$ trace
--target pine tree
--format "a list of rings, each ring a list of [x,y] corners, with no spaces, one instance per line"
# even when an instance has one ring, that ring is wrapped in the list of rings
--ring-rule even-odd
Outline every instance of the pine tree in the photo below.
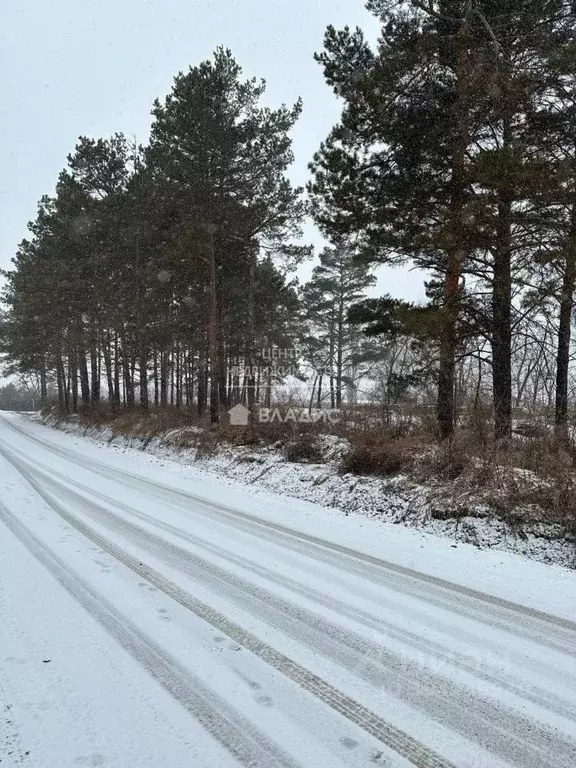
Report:
[[[314,182],[309,186],[316,220],[327,233],[356,236],[366,259],[393,263],[409,259],[432,272],[443,285],[439,358],[438,417],[440,433],[445,438],[453,431],[455,369],[460,341],[458,330],[464,310],[464,278],[478,275],[480,263],[493,295],[488,327],[492,346],[493,387],[496,437],[507,437],[511,430],[511,349],[514,261],[526,262],[535,246],[529,239],[526,211],[540,192],[542,179],[550,176],[538,151],[545,137],[535,129],[537,115],[549,103],[554,72],[554,52],[565,46],[573,34],[574,7],[563,0],[514,0],[503,8],[499,1],[455,0],[404,3],[393,0],[372,0],[367,5],[383,22],[377,53],[373,53],[359,30],[327,30],[324,52],[318,56],[329,84],[344,101],[343,115],[312,163]]]
[[[346,371],[350,368],[351,357],[360,344],[358,330],[347,323],[347,315],[351,307],[365,297],[365,291],[377,281],[367,266],[356,262],[353,250],[344,243],[332,248],[326,248],[319,254],[320,264],[314,268],[311,281],[303,287],[302,296],[306,320],[310,325],[309,337],[315,340],[315,356],[318,360],[317,369],[328,374],[332,407],[340,408],[342,404],[343,383]]]
[[[255,242],[281,248],[298,230],[304,211],[299,190],[292,188],[285,174],[292,159],[290,132],[301,111],[300,102],[290,109],[283,107],[273,110],[258,105],[265,88],[263,81],[241,80],[241,70],[229,51],[218,48],[212,61],[207,61],[176,77],[172,91],[163,104],[156,100],[147,162],[154,176],[164,188],[166,197],[177,211],[176,227],[184,238],[181,248],[187,248],[200,268],[206,270],[209,289],[207,299],[210,378],[210,412],[212,422],[218,422],[220,403],[227,403],[226,378],[223,356],[226,342],[222,335],[227,298],[224,289],[231,250],[252,258]],[[247,340],[247,347],[253,347],[253,340]],[[246,279],[251,271],[248,264]]]
[[[459,16],[445,18],[418,10],[408,14],[404,3],[373,1],[368,6],[383,21],[377,55],[371,51],[359,30],[326,31],[325,52],[319,56],[327,79],[345,103],[341,122],[332,132],[311,165],[315,176],[310,188],[316,220],[327,233],[356,234],[364,256],[367,260],[394,263],[410,259],[423,268],[434,270],[443,281],[443,328],[439,357],[438,419],[441,436],[450,436],[454,423],[454,378],[462,266],[474,246],[474,229],[470,225],[471,193],[469,179],[469,158],[477,130],[471,94],[483,88],[483,68],[487,34],[479,35],[480,22],[473,18],[469,2]]]

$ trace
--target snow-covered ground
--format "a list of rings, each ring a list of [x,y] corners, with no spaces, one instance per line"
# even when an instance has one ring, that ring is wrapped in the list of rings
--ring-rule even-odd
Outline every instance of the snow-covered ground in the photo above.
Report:
[[[375,478],[339,474],[338,468],[342,454],[349,447],[347,441],[336,436],[324,435],[322,449],[325,462],[321,464],[292,463],[286,460],[276,446],[220,446],[216,454],[203,457],[200,466],[207,471],[210,478],[216,473],[221,484],[230,481],[235,485],[241,482],[244,491],[256,494],[264,490],[330,507],[347,515],[353,514],[417,529],[431,534],[450,538],[451,542],[471,544],[482,549],[495,549],[518,554],[540,562],[576,568],[576,540],[558,525],[539,522],[514,523],[504,516],[499,518],[479,497],[454,498],[450,485],[422,486],[407,477]],[[87,427],[72,420],[60,420],[50,416],[42,421],[72,434],[82,435],[100,444],[113,445],[120,450],[143,450],[161,459],[168,459],[188,465],[195,461],[195,449],[180,447],[189,430],[201,431],[193,427],[172,429],[155,438],[130,437],[114,435],[109,427]]]
[[[438,768],[574,768],[576,758],[576,572],[532,562],[510,553],[483,550],[363,516],[344,516],[338,511],[264,490],[250,494],[243,484],[168,458],[55,431],[17,414],[0,414],[0,765],[45,768],[84,766],[178,768],[224,766],[330,768],[370,766]]]

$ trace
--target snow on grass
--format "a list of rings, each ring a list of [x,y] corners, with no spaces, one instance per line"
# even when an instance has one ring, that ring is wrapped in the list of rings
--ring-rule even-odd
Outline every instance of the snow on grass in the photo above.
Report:
[[[150,453],[156,456],[186,464],[194,462],[205,470],[217,474],[221,481],[239,482],[254,494],[266,490],[288,497],[316,503],[345,515],[358,515],[388,523],[399,524],[431,534],[452,539],[455,546],[459,543],[471,544],[480,549],[494,549],[518,554],[538,562],[576,568],[576,541],[568,536],[560,525],[530,520],[514,520],[503,516],[498,518],[480,494],[454,499],[447,485],[425,486],[404,475],[382,478],[340,474],[337,467],[350,445],[346,439],[333,435],[324,435],[319,438],[324,462],[320,464],[288,462],[278,445],[256,446],[220,445],[215,452],[199,456],[197,449],[189,447],[192,438],[203,431],[198,427],[188,426],[169,429],[157,437],[137,436],[140,431],[145,431],[145,420],[134,429],[135,436],[118,436],[108,427],[87,427],[74,420],[31,417],[72,434],[77,433],[99,443],[105,442]]]

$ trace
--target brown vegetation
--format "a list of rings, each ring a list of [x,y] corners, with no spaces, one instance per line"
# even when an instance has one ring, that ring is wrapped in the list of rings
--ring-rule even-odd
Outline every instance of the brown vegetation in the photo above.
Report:
[[[155,438],[174,447],[194,450],[196,459],[209,458],[224,446],[251,446],[256,451],[274,449],[291,462],[322,463],[327,461],[320,437],[328,433],[346,440],[348,445],[337,467],[341,474],[405,479],[407,484],[421,484],[431,497],[443,501],[437,515],[488,514],[511,523],[541,522],[561,525],[568,533],[576,533],[576,446],[554,436],[554,432],[539,428],[528,436],[523,432],[504,442],[493,439],[491,425],[477,413],[470,415],[450,441],[439,441],[433,429],[427,428],[425,420],[415,415],[394,427],[386,428],[376,424],[376,409],[366,408],[346,413],[338,425],[279,423],[253,423],[246,427],[223,425],[215,429],[191,412],[172,408],[151,410],[147,413],[137,408],[115,411],[102,408],[78,414],[75,418],[84,427],[108,427],[114,436],[139,438],[147,443]]]

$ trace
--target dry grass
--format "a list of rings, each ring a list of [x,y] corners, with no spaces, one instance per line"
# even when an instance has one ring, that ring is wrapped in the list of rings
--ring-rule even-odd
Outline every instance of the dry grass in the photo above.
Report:
[[[385,477],[404,475],[426,487],[440,498],[452,517],[462,514],[477,514],[481,507],[491,510],[494,515],[511,524],[534,523],[540,522],[559,525],[571,535],[576,535],[576,447],[554,437],[550,430],[535,422],[533,430],[523,430],[508,441],[495,441],[492,435],[492,425],[485,414],[479,413],[465,421],[450,441],[440,442],[430,428],[421,421],[406,428],[405,423],[391,429],[374,429],[352,430],[346,435],[351,445],[340,466],[340,472]]]
[[[453,440],[438,446],[433,450],[422,454],[415,468],[415,475],[422,483],[442,484],[442,492],[451,498],[455,507],[467,506],[471,508],[480,501],[502,519],[512,524],[541,522],[560,525],[572,534],[576,533],[576,456],[573,447],[548,435],[526,439],[516,438],[502,443],[489,438],[481,442],[473,432],[456,433]]]
[[[323,463],[324,459],[321,447],[318,439],[319,435],[311,431],[298,431],[286,445],[284,451],[284,455],[289,462],[299,463]]]
[[[138,437],[146,441],[158,438],[178,447],[194,449],[198,459],[213,456],[222,445],[243,446],[265,449],[272,446],[292,462],[320,463],[324,460],[319,437],[327,432],[347,439],[350,445],[339,466],[340,473],[387,477],[403,474],[428,488],[444,500],[456,515],[463,510],[470,510],[471,515],[482,503],[495,515],[511,523],[542,522],[558,524],[571,534],[576,534],[576,446],[556,439],[550,431],[539,424],[537,429],[523,430],[507,442],[498,442],[493,439],[489,413],[478,408],[465,415],[453,440],[440,443],[436,437],[432,420],[426,418],[426,412],[402,418],[392,427],[382,427],[381,411],[374,408],[357,408],[344,413],[340,424],[253,423],[246,427],[230,426],[224,423],[214,428],[191,412],[172,408],[150,410],[146,413],[136,407],[113,412],[104,407],[79,414],[75,419],[83,426],[108,427],[113,435]]]
[[[341,473],[349,473],[361,475],[391,476],[408,469],[413,462],[404,439],[396,438],[388,434],[383,435],[369,433],[357,436],[353,436],[350,451],[343,457],[340,468]]]
[[[208,418],[199,418],[195,412],[176,408],[149,408],[146,412],[139,408],[124,408],[113,410],[104,405],[98,408],[83,410],[72,416],[64,417],[52,408],[44,412],[64,421],[73,420],[85,428],[109,428],[114,436],[148,439],[159,438],[164,440],[168,434],[170,443],[181,448],[197,448],[199,457],[213,454],[219,445],[246,446],[266,446],[275,445],[291,454],[297,461],[296,455],[299,451],[303,460],[321,459],[320,449],[316,444],[317,438],[325,431],[322,424],[316,423],[297,424],[293,422],[251,423],[245,427],[229,425],[224,414],[219,425],[210,425]]]

